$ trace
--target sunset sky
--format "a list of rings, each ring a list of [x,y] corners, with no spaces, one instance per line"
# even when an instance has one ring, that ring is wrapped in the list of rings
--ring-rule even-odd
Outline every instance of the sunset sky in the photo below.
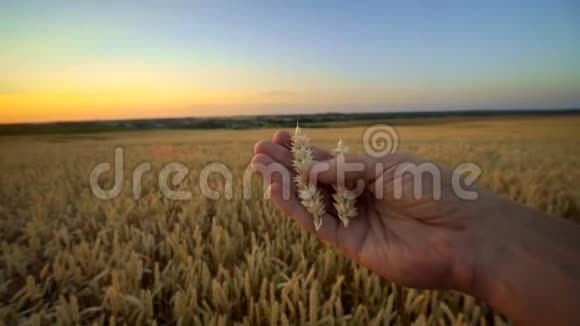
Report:
[[[52,1],[2,0],[0,7],[0,123],[15,122],[254,114],[290,114],[295,113],[483,109],[558,108],[580,107],[580,1],[383,1],[379,2],[337,1],[242,1],[231,2],[161,1]]]

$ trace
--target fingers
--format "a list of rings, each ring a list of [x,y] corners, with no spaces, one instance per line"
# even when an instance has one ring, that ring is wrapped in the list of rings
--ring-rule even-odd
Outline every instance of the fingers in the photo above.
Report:
[[[251,168],[255,171],[259,173],[265,180],[266,184],[278,183],[288,185],[288,190],[293,192],[294,185],[291,172],[287,167],[265,154],[260,153],[255,155],[251,162]],[[286,194],[286,198],[288,197]]]
[[[276,161],[282,164],[288,168],[292,170],[292,163],[293,157],[291,151],[287,148],[277,143],[270,141],[262,140],[257,142],[254,148],[254,154],[265,154],[271,157]],[[322,150],[316,148],[312,148],[314,159],[318,161],[323,160],[330,158],[330,154]]]
[[[294,192],[291,192],[290,197],[286,199],[284,197],[284,190],[282,184],[275,182],[269,186],[269,196],[274,204],[287,215],[291,217],[301,228],[309,232],[317,234],[322,240],[335,244],[336,244],[336,236],[339,225],[337,218],[329,214],[325,214],[322,218],[322,224],[318,231],[315,230],[312,216],[307,211],[305,207],[300,202]]]
[[[322,218],[323,220],[322,225],[318,231],[315,230],[312,216],[306,210],[296,195],[295,187],[290,174],[289,170],[269,156],[262,153],[255,155],[251,163],[252,168],[263,176],[269,185],[268,190],[269,196],[273,203],[287,215],[291,217],[299,226],[309,232],[316,233],[322,240],[336,244],[336,234],[338,226],[337,218],[329,214],[325,214]]]
[[[279,130],[273,134],[272,142],[276,143],[289,149],[291,148],[291,134],[286,131],[282,130]]]
[[[272,142],[276,143],[288,149],[292,148],[291,147],[291,135],[289,132],[282,130],[278,130],[273,136]],[[329,152],[319,148],[315,146],[311,146],[313,153],[314,159],[318,161],[330,159],[332,157]]]
[[[312,166],[308,175],[311,178],[316,177],[316,181],[323,184],[332,185],[340,183],[352,184],[360,180],[367,182],[374,180],[384,172],[384,165],[381,161],[369,156],[363,155],[356,155],[346,154],[346,155],[316,163]]]
[[[275,161],[283,165],[288,169],[292,169],[292,154],[289,149],[277,143],[271,141],[263,140],[259,140],[254,147],[254,153],[257,155],[264,154],[270,157]]]

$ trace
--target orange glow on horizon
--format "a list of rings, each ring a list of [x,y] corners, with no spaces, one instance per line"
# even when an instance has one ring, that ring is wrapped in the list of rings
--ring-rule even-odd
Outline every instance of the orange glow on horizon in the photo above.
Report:
[[[0,123],[67,121],[90,120],[106,120],[175,117],[254,114],[274,105],[283,106],[297,105],[311,108],[324,107],[329,105],[354,102],[361,103],[371,103],[384,102],[387,97],[391,101],[403,101],[413,97],[417,93],[396,91],[384,92],[382,98],[377,98],[376,92],[366,93],[339,91],[287,92],[281,91],[260,92],[255,90],[187,90],[176,88],[138,88],[132,89],[66,90],[26,91],[0,94]]]
[[[225,93],[213,91],[184,91],[168,90],[137,89],[133,90],[70,91],[49,91],[23,92],[0,94],[0,123],[88,120],[140,118],[175,116],[189,116],[196,115],[203,116],[221,114],[236,114],[236,110],[231,109],[247,103],[256,102],[241,92],[230,92]],[[222,107],[221,111],[215,111],[217,107]]]

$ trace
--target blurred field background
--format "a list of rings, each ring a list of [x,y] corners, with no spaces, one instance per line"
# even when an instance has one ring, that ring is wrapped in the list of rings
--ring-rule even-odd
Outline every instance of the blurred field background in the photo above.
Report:
[[[429,291],[406,289],[384,280],[338,255],[328,246],[302,231],[263,198],[261,178],[253,177],[251,201],[242,199],[242,176],[247,167],[257,140],[271,137],[275,129],[249,130],[164,130],[16,136],[0,136],[0,324],[61,325],[87,324],[268,325],[286,324],[337,325],[381,325],[385,324],[418,325],[462,324],[473,325],[503,324],[508,322],[482,302],[453,291]],[[565,116],[431,119],[395,123],[399,135],[400,149],[453,166],[463,162],[476,162],[482,169],[481,183],[519,202],[564,218],[580,221],[580,115]],[[90,170],[100,162],[112,162],[117,145],[125,149],[124,189],[118,198],[107,202],[93,197],[89,185]],[[231,168],[234,176],[234,199],[209,200],[199,190],[199,172],[209,162],[222,162]],[[169,201],[158,190],[158,172],[166,162],[181,162],[191,170],[188,179],[178,187],[194,193],[191,201]],[[354,150],[360,151],[364,127],[341,124],[331,128],[305,129],[314,143],[330,149],[340,137]],[[143,162],[151,162],[154,169],[143,177],[143,198],[135,202],[131,193],[133,168]],[[223,179],[211,178],[214,189],[223,191]],[[113,176],[110,172],[104,179],[112,181]]]

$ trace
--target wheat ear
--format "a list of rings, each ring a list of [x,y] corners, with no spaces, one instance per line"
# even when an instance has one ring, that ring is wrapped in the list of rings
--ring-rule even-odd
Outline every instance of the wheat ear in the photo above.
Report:
[[[357,210],[355,206],[356,202],[356,197],[354,193],[346,188],[345,185],[335,185],[334,188],[335,192],[332,196],[334,202],[333,204],[336,210],[337,214],[339,218],[343,223],[345,227],[347,227],[350,219],[356,217],[358,214]],[[335,157],[344,156],[344,154],[348,152],[348,147],[343,144],[342,140],[338,140],[337,148],[333,152]]]
[[[315,229],[318,230],[322,224],[322,217],[325,213],[321,192],[320,191],[315,184],[309,183],[305,175],[314,161],[309,139],[302,131],[297,123],[295,133],[292,137],[292,147],[293,161],[292,163],[297,175],[294,180],[298,190],[298,195],[302,204],[307,210],[313,218]]]

